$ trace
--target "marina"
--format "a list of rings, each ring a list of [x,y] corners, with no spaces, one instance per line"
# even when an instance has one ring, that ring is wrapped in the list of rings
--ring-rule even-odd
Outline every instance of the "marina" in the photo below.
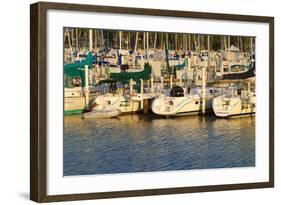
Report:
[[[165,33],[92,29],[64,28],[64,175],[100,174],[180,170],[219,168],[250,167],[255,166],[255,116],[256,108],[255,77],[255,38],[246,36],[227,36],[196,34]]]

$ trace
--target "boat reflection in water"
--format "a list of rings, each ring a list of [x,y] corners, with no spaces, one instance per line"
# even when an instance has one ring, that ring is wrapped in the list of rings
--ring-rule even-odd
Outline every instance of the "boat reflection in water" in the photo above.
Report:
[[[80,115],[64,116],[64,176],[79,175],[142,172],[180,170],[217,168],[247,167],[251,167],[255,166],[255,117],[238,117],[230,119],[219,119],[214,116],[191,116],[175,118],[172,117],[167,119],[150,114],[148,115],[122,115],[117,118],[93,120],[83,120]]]

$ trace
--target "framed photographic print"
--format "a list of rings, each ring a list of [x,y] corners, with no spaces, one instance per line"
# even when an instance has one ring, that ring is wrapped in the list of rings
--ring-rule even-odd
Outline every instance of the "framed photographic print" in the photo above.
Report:
[[[30,148],[30,198],[35,201],[42,202],[168,194],[274,187],[274,17],[163,10],[39,2],[30,6],[30,74],[31,78],[30,95],[30,117],[31,121]]]

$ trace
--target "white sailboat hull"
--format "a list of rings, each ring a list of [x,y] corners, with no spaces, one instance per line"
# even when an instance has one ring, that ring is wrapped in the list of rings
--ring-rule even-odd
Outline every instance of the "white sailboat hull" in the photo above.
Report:
[[[239,97],[230,97],[220,96],[213,99],[213,110],[216,116],[221,117],[226,117],[238,115],[253,114],[256,112],[255,99],[255,97],[253,96],[248,98],[250,99],[246,100],[243,100]]]
[[[141,111],[141,102],[139,101],[135,101],[125,97],[123,95],[117,94],[116,95],[110,94],[104,94],[106,95],[102,95],[98,96],[95,100],[95,103],[98,105],[110,105],[114,107],[119,110],[120,110],[121,113],[131,113]]]
[[[84,113],[84,118],[110,118],[118,116],[121,112],[121,111],[113,107],[109,106],[99,106],[97,107],[90,112]]]
[[[181,97],[167,97],[163,96],[155,99],[152,104],[152,109],[153,113],[158,114],[156,115],[171,116],[172,116],[194,115],[200,113],[202,110],[202,99],[197,95],[193,96]],[[207,98],[206,101],[206,108],[207,110],[212,108],[212,98]]]

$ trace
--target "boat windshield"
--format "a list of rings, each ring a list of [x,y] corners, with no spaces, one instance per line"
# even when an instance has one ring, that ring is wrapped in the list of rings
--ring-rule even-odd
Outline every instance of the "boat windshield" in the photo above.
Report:
[[[114,81],[115,82],[102,82],[98,84],[93,88],[97,91],[98,91],[98,93],[102,94],[113,93],[117,91],[119,89],[125,88],[124,87],[124,85],[122,83]]]

